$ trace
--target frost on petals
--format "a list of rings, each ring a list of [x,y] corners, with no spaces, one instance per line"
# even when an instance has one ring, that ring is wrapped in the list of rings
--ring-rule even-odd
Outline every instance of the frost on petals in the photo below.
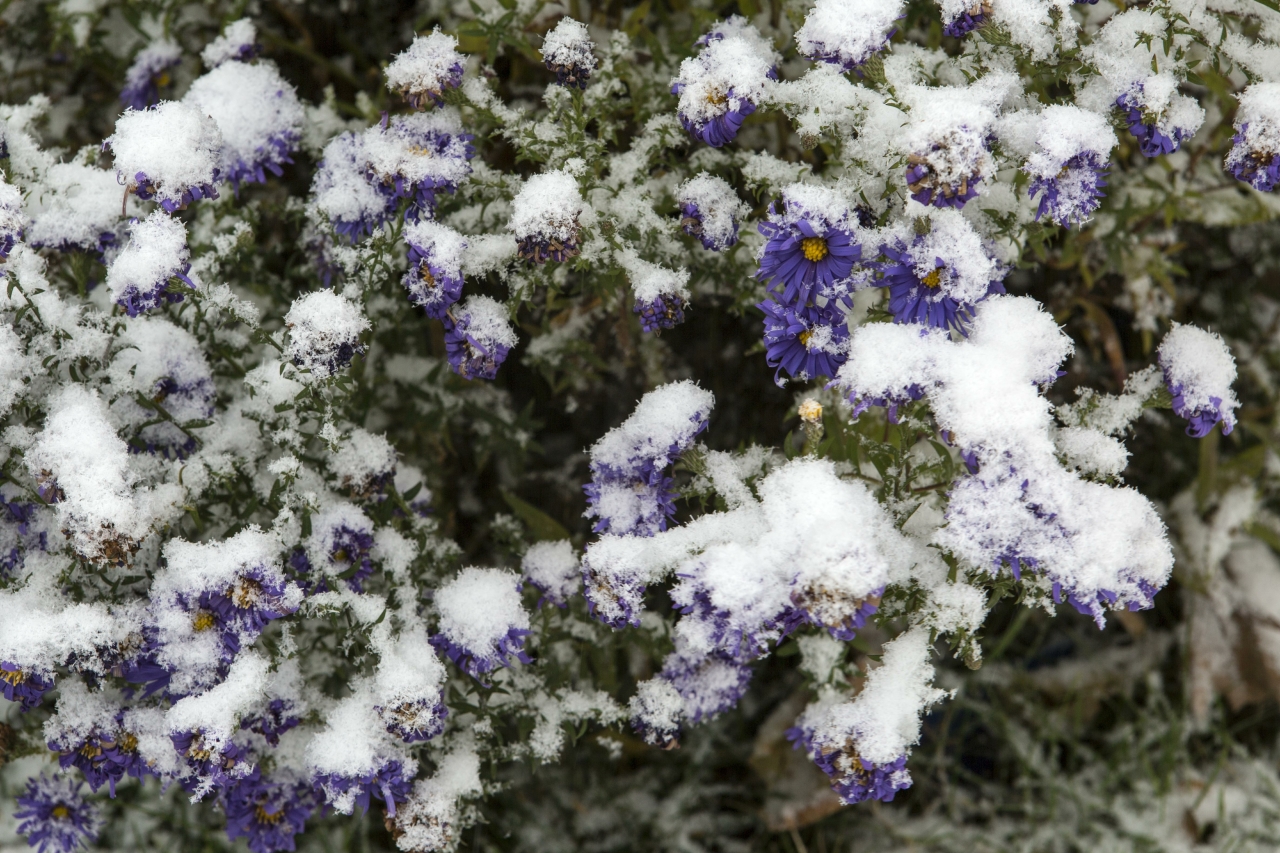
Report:
[[[1199,438],[1208,434],[1217,423],[1222,422],[1222,434],[1230,434],[1235,426],[1235,410],[1240,406],[1232,387],[1236,377],[1235,359],[1220,336],[1194,327],[1175,323],[1160,345],[1158,355],[1166,386],[1173,397],[1173,408],[1176,414],[1187,421],[1186,434]]]

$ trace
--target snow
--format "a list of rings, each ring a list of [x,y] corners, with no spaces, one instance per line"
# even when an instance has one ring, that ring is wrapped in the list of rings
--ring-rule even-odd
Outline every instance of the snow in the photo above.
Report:
[[[646,394],[623,424],[611,430],[592,447],[590,452],[593,466],[604,466],[620,470],[629,469],[647,460],[659,468],[666,467],[671,446],[688,446],[707,418],[714,404],[714,396],[689,379],[664,385]]]
[[[422,96],[440,92],[455,75],[455,67],[461,67],[465,60],[457,51],[457,38],[442,32],[437,27],[430,35],[416,37],[409,48],[397,55],[385,70],[386,83],[389,90],[417,96]]]
[[[462,279],[464,260],[467,256],[468,240],[452,228],[434,220],[425,218],[405,225],[403,236],[406,243],[429,255],[432,266],[441,269],[446,276]]]
[[[584,203],[574,176],[565,171],[551,171],[530,177],[513,200],[509,228],[518,239],[534,236],[563,241],[575,239],[578,229],[578,220],[584,209]]]
[[[123,300],[132,292],[146,293],[165,283],[177,275],[184,273],[188,265],[187,232],[182,222],[159,209],[143,220],[133,222],[129,228],[130,240],[124,249],[112,260],[107,269],[106,284],[115,302]]]
[[[1171,387],[1180,389],[1186,408],[1190,410],[1221,408],[1226,426],[1235,426],[1234,410],[1240,406],[1232,387],[1236,378],[1236,361],[1220,336],[1193,326],[1175,323],[1162,341],[1158,350],[1159,362]]]
[[[594,46],[585,25],[571,18],[565,17],[546,36],[541,51],[544,61],[553,66],[561,66],[590,69],[594,68],[597,63],[594,54]]]
[[[272,62],[260,61],[253,64],[229,62],[218,66],[193,82],[183,100],[214,120],[223,139],[217,167],[223,176],[233,174],[237,167],[266,161],[276,163],[280,161],[276,145],[285,145],[287,150],[294,148],[301,135],[304,113],[293,86],[282,77]]]
[[[376,435],[357,427],[341,443],[337,451],[329,455],[328,468],[342,488],[363,491],[371,481],[376,481],[380,478],[393,476],[396,468],[397,454],[390,442],[382,435]]]
[[[795,35],[796,44],[803,55],[814,59],[831,57],[844,67],[859,66],[884,46],[895,21],[902,15],[903,3],[899,0],[817,0]]]
[[[78,163],[73,162],[54,164],[31,196],[29,210],[32,221],[26,236],[32,245],[53,247],[65,250],[75,248],[86,250],[97,248],[104,235],[115,236],[121,218],[123,190],[113,172]],[[129,206],[135,213],[139,206],[136,199],[129,198]]]
[[[254,47],[257,37],[257,31],[251,20],[246,17],[227,24],[222,33],[205,47],[201,53],[201,60],[207,68],[215,68],[230,60],[240,58],[244,49]]]
[[[536,585],[554,602],[561,603],[566,601],[581,589],[581,575],[579,559],[568,540],[536,542],[529,547],[522,559],[521,568],[524,578]]]
[[[480,346],[488,350],[496,346],[513,347],[519,340],[510,320],[507,307],[498,301],[486,296],[472,295],[462,302],[456,312],[459,319],[466,318],[467,322],[465,328],[466,335],[478,342]]]
[[[691,123],[702,124],[729,111],[741,110],[745,103],[759,104],[765,100],[771,84],[770,73],[780,59],[771,45],[742,17],[734,16],[719,24],[713,25],[710,32],[724,34],[721,38],[714,38],[695,56],[682,61],[678,75],[671,83],[681,85],[678,108],[681,115]]]
[[[438,614],[440,632],[453,643],[477,657],[493,658],[511,629],[525,630],[529,628],[529,617],[517,588],[519,579],[514,573],[505,570],[468,567],[436,591],[434,602]]]
[[[294,301],[285,317],[285,324],[289,331],[286,354],[295,364],[319,378],[327,378],[345,366],[335,361],[335,355],[344,346],[355,347],[370,324],[357,305],[329,290],[320,290],[301,296]]]

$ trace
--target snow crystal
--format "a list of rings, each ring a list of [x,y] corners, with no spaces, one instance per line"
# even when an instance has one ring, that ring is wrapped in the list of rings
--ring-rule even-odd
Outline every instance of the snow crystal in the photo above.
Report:
[[[452,35],[441,33],[437,27],[430,35],[416,37],[410,47],[396,56],[385,70],[386,83],[389,90],[402,93],[416,107],[429,101],[441,102],[444,89],[456,87],[460,83],[464,59],[457,51],[457,39]]]
[[[560,540],[552,542],[538,542],[530,546],[522,559],[521,569],[524,578],[542,592],[547,601],[561,606],[581,589],[581,572],[579,560],[569,540]]]

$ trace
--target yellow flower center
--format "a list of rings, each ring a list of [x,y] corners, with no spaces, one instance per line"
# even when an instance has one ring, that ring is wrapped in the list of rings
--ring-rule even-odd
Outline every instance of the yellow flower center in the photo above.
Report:
[[[941,282],[942,272],[941,267],[933,270],[921,279],[921,284],[926,287],[933,289],[939,287]]]
[[[815,262],[821,261],[830,253],[825,239],[820,237],[809,237],[802,239],[801,244],[802,251],[805,257],[808,261]]]
[[[255,817],[258,822],[273,825],[278,823],[284,818],[284,809],[274,812],[268,812],[261,804],[255,807]]]
[[[425,262],[419,267],[419,275],[421,280],[428,289],[434,289],[438,286],[436,280]]]
[[[339,548],[332,552],[332,558],[335,563],[345,563],[349,561],[349,557],[345,548]]]
[[[20,669],[12,671],[4,670],[0,670],[0,679],[8,683],[13,686],[17,686],[23,684],[27,679],[27,674]]]
[[[70,815],[70,809],[65,805],[60,804],[51,809],[51,816],[57,819],[62,820],[68,819]]]
[[[809,340],[812,336],[812,331],[807,330],[798,334],[798,339],[802,345],[804,345],[807,349]]]
[[[89,743],[85,743],[78,751],[81,756],[90,759],[96,758],[102,754],[102,749],[96,745]]]
[[[258,600],[262,587],[257,581],[249,578],[242,578],[238,584],[232,589],[230,595],[235,605],[242,610],[250,607]]]
[[[715,106],[725,106],[728,102],[727,94],[713,90],[707,94],[705,99],[708,104]]]
[[[167,87],[171,84],[172,80],[170,73],[167,71],[162,71],[161,73],[155,76],[154,81],[158,87]]]
[[[210,611],[199,610],[193,620],[193,629],[197,632],[203,632],[211,629],[215,626],[216,622],[214,615]]]
[[[132,752],[136,751],[138,744],[137,737],[129,733],[124,733],[118,741],[119,750],[126,752]]]

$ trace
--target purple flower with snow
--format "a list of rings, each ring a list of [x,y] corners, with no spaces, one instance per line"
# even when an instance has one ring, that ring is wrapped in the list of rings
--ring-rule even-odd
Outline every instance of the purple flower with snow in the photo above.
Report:
[[[585,565],[582,570],[583,587],[589,615],[606,625],[616,630],[628,627],[638,627],[646,586],[633,580],[610,576]]]
[[[237,193],[242,183],[265,183],[267,171],[279,177],[283,172],[282,165],[289,164],[301,138],[304,113],[293,86],[284,79],[272,63],[225,62],[196,80],[184,98],[184,102],[195,106],[215,121],[222,136],[218,170],[222,178],[232,183]]]
[[[961,38],[986,23],[993,14],[993,8],[989,0],[980,0],[963,9],[960,13],[944,24],[943,33],[948,36],[956,38]]]
[[[833,788],[844,804],[849,805],[869,800],[892,801],[897,792],[911,786],[911,779],[906,767],[906,755],[901,756],[889,762],[880,764],[868,761],[859,756],[854,737],[841,742],[821,738],[811,729],[800,725],[787,730],[787,738],[793,742],[794,748],[802,749],[831,780]]]
[[[223,29],[222,33],[205,47],[201,54],[202,61],[207,68],[215,68],[227,62],[248,62],[256,57],[261,51],[261,45],[257,43],[257,34],[255,26],[248,18],[243,18],[230,23]]]
[[[768,85],[776,78],[777,55],[772,46],[743,17],[734,16],[717,26],[699,42],[703,49],[695,56],[684,60],[670,90],[679,97],[678,116],[688,132],[708,145],[719,148],[735,139],[747,116],[753,113],[764,99]]]
[[[254,564],[241,570],[230,585],[224,588],[202,591],[194,601],[180,594],[179,599],[193,615],[195,631],[216,630],[222,643],[224,661],[230,663],[239,653],[243,645],[253,643],[269,622],[295,612],[298,606],[298,592],[274,569]]]
[[[451,311],[452,319],[445,318],[445,344],[447,358],[454,372],[466,379],[493,379],[510,350],[517,342],[517,336],[510,322],[506,306],[486,296],[473,295]]]
[[[899,237],[894,243],[881,245],[881,253],[887,259],[879,265],[884,277],[876,284],[889,289],[888,309],[897,323],[914,323],[938,328],[963,330],[972,318],[973,307],[989,295],[1004,292],[1001,282],[1002,272],[985,248],[979,236],[958,213],[948,213],[933,216],[929,233],[915,235],[909,242]]]
[[[576,257],[579,253],[580,226],[579,219],[586,207],[573,176],[563,171],[552,171],[533,176],[528,180],[512,202],[512,215],[508,226],[516,238],[519,258],[532,265],[540,265],[552,261],[560,263]]]
[[[666,750],[678,748],[685,700],[667,679],[656,677],[640,682],[629,704],[631,724],[636,733],[648,744]]]
[[[121,346],[110,365],[110,380],[122,392],[112,405],[112,410],[136,431],[130,441],[130,450],[183,459],[196,450],[197,442],[193,435],[179,426],[192,421],[207,420],[213,416],[216,393],[212,372],[197,338],[184,329],[160,317],[138,317],[128,323],[121,337]]]
[[[201,729],[171,733],[170,737],[175,750],[186,765],[188,773],[182,781],[185,787],[192,790],[215,788],[224,788],[249,775],[253,769],[247,750],[227,738],[219,737]]]
[[[126,73],[125,85],[120,94],[120,100],[126,108],[141,110],[160,102],[160,89],[167,89],[172,85],[171,70],[182,61],[182,50],[177,44],[167,39],[162,39],[151,43],[136,54]]]
[[[959,209],[969,200],[977,196],[977,187],[991,169],[991,158],[984,135],[965,125],[961,125],[931,142],[926,149],[909,154],[905,179],[912,198],[921,204]]]
[[[1102,188],[1106,186],[1106,178],[1109,163],[1094,152],[1088,151],[1076,155],[1064,162],[1058,172],[1050,177],[1034,177],[1027,192],[1032,196],[1042,192],[1036,216],[1037,221],[1047,217],[1056,224],[1068,227],[1080,225],[1087,221],[1099,205],[1104,195]]]
[[[687,306],[689,295],[687,287],[689,273],[684,270],[673,270],[644,260],[628,252],[622,260],[635,296],[633,312],[639,315],[642,328],[645,332],[658,333],[663,329],[669,329],[684,321],[684,310]]]
[[[273,698],[262,712],[248,714],[241,718],[240,729],[254,732],[263,736],[271,746],[275,746],[279,744],[280,735],[298,726],[301,720],[297,713],[295,704],[292,700],[281,698]]]
[[[17,831],[26,837],[29,845],[42,853],[71,853],[96,842],[103,823],[98,808],[85,800],[80,791],[82,783],[72,781],[64,776],[49,777],[42,775],[28,780],[24,792],[16,798],[17,806],[14,817],[18,822]]]
[[[562,609],[566,607],[569,598],[579,593],[582,588],[582,571],[580,561],[568,539],[549,542],[538,542],[531,545],[522,558],[521,569],[523,579],[542,593],[537,605],[540,609],[545,604],[550,604]]]
[[[683,184],[676,193],[676,201],[680,205],[682,230],[687,234],[698,239],[706,249],[719,252],[727,250],[737,243],[740,219],[747,213],[747,207],[738,197],[734,189],[723,179],[704,172]]]
[[[301,833],[316,807],[314,790],[309,784],[298,782],[287,783],[274,781],[256,772],[249,777],[235,782],[223,790],[221,801],[227,820],[227,839],[247,838],[248,848],[255,853],[272,853],[295,850],[294,836]]]
[[[855,639],[857,633],[878,610],[884,587],[879,587],[865,595],[851,595],[845,590],[818,583],[795,589],[791,595],[792,607],[787,619],[789,633],[805,623],[827,630],[833,638],[846,643]]]
[[[366,136],[349,132],[336,136],[325,148],[311,187],[311,203],[316,211],[324,215],[336,232],[354,244],[378,229],[395,212],[395,199],[382,192],[369,177],[368,156],[365,147]]]
[[[1150,93],[1146,83],[1139,82],[1116,98],[1116,104],[1125,114],[1125,120],[1143,155],[1149,158],[1172,153],[1178,149],[1183,141],[1193,136],[1204,119],[1204,112],[1194,100],[1185,96],[1174,94],[1159,77],[1151,82],[1151,91],[1160,93],[1160,98]]]
[[[406,225],[403,234],[408,247],[408,271],[402,280],[412,303],[424,309],[428,317],[444,320],[451,306],[460,299],[463,285],[462,261],[467,245],[466,239],[451,228],[427,218]]]
[[[348,503],[339,503],[312,517],[312,533],[307,545],[308,571],[313,564],[318,564],[344,581],[352,591],[363,592],[363,582],[374,572],[370,554],[373,544],[373,524],[357,507]],[[322,578],[317,588],[322,591],[328,588]]]
[[[167,101],[143,110],[129,109],[117,119],[114,133],[103,144],[113,152],[118,181],[142,200],[155,200],[170,214],[201,198],[218,198],[214,185],[220,178],[219,162],[223,146],[222,136],[215,121],[191,104]]]
[[[386,759],[374,771],[357,774],[320,773],[315,776],[315,784],[323,793],[328,804],[335,804],[341,801],[347,801],[360,808],[362,814],[367,812],[373,797],[383,801],[390,817],[395,815],[397,803],[405,801],[412,789],[413,779],[405,774],[405,765],[397,759]],[[347,806],[345,813],[350,813],[351,806]]]
[[[1270,192],[1280,185],[1280,83],[1257,82],[1249,86],[1239,95],[1233,140],[1225,162],[1226,168],[1239,180],[1262,192]]]
[[[768,220],[759,225],[759,231],[767,238],[756,277],[769,283],[769,287],[786,305],[806,306],[817,296],[849,278],[863,253],[856,235],[856,226],[849,207],[841,197],[827,188],[793,185],[784,190],[781,210],[775,205],[771,206]]]
[[[424,698],[404,701],[393,706],[375,706],[375,710],[385,726],[387,732],[407,743],[423,742],[431,739],[443,732],[448,711],[441,698],[431,699]]]
[[[672,481],[664,472],[705,428],[713,401],[713,396],[688,380],[665,385],[645,395],[629,419],[597,441],[591,451],[592,482],[583,488],[590,500],[586,516],[597,520],[593,528],[598,533],[650,536],[666,528],[667,520],[674,515]]]
[[[146,220],[134,220],[130,228],[130,243],[115,258],[107,268],[106,284],[115,302],[126,310],[130,318],[154,309],[166,302],[181,302],[184,297],[183,293],[170,290],[170,284],[174,279],[194,291],[199,285],[188,276],[191,267],[185,226],[180,221],[157,209]]]
[[[518,589],[519,577],[505,570],[469,567],[464,569],[451,581],[436,591],[434,601],[439,617],[439,631],[429,641],[469,675],[482,683],[484,674],[512,664],[512,658],[525,664],[533,662],[523,648],[524,638],[530,634],[528,613],[524,609]]]
[[[795,40],[801,54],[814,61],[821,61],[835,66],[846,73],[862,65],[875,54],[887,47],[894,32],[894,21],[901,16],[902,4],[895,2],[878,2],[874,0],[862,0],[853,3],[834,0],[818,0],[795,35]]]
[[[1172,406],[1175,413],[1187,421],[1186,434],[1198,438],[1205,436],[1220,422],[1223,434],[1231,434],[1235,424],[1235,410],[1239,405],[1232,386],[1236,377],[1235,359],[1220,336],[1189,325],[1175,324],[1158,348],[1158,360],[1168,389],[1173,398]]]
[[[556,84],[570,88],[585,89],[592,73],[599,64],[594,55],[594,46],[584,25],[574,19],[565,17],[546,36],[541,51],[545,67],[556,74]]]
[[[289,335],[285,355],[296,365],[318,379],[326,379],[346,368],[354,356],[365,352],[360,337],[370,325],[358,306],[329,290],[320,290],[302,296],[294,301],[284,319]]]
[[[21,703],[23,711],[31,710],[39,705],[45,692],[53,688],[54,680],[52,674],[42,673],[32,666],[23,666],[9,660],[2,660],[0,664],[0,691],[8,701]]]
[[[410,221],[431,217],[436,207],[436,196],[442,192],[453,193],[471,173],[470,159],[474,156],[473,135],[463,132],[460,116],[454,108],[394,117],[366,130],[363,135],[363,150],[367,159],[368,179],[386,198],[390,210],[403,198],[412,202],[406,215]]]
[[[442,105],[445,91],[458,87],[462,81],[464,57],[457,51],[457,40],[454,36],[442,33],[437,26],[430,35],[416,37],[410,47],[396,56],[385,70],[387,89],[403,96],[414,109],[420,110],[432,104]]]
[[[20,190],[0,177],[0,261],[6,260],[18,240],[22,238],[25,222],[22,212],[22,196]]]
[[[684,321],[684,309],[686,305],[684,298],[675,294],[660,294],[649,300],[637,299],[633,307],[633,312],[639,315],[643,331],[655,333],[663,329],[673,328]]]
[[[116,785],[127,776],[142,779],[152,771],[139,754],[137,737],[123,728],[123,711],[116,716],[115,725],[106,729],[96,726],[77,737],[62,737],[47,742],[49,749],[58,753],[59,764],[64,770],[74,766],[82,772],[91,789],[96,792],[106,783],[111,796],[115,797]]]
[[[703,656],[678,649],[667,656],[662,670],[656,678],[673,688],[680,707],[676,714],[655,713],[656,708],[645,707],[645,703],[633,703],[633,727],[648,743],[666,747],[674,744],[680,730],[669,726],[670,717],[695,724],[713,718],[737,705],[749,685],[752,675],[750,667],[720,655]],[[671,705],[671,694],[663,690],[653,692],[650,696],[664,696]]]
[[[786,384],[780,375],[785,371],[790,377],[803,381],[821,376],[834,377],[845,360],[849,333],[843,314],[833,307],[819,308],[815,306],[796,308],[769,299],[757,305],[765,314],[764,335],[767,364],[776,368],[775,381],[780,385]]]

